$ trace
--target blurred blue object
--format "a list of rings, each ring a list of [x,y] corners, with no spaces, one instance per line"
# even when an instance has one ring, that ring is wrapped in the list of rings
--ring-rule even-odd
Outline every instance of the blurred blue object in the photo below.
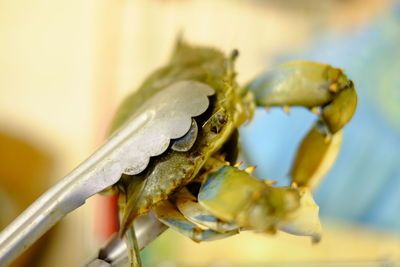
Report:
[[[320,215],[331,218],[349,220],[384,228],[400,233],[400,76],[400,3],[364,28],[339,34],[320,33],[311,48],[300,55],[280,57],[275,63],[291,60],[303,59],[328,63],[334,66],[344,68],[346,73],[355,83],[359,98],[358,108],[353,119],[345,128],[344,140],[341,152],[334,166],[316,192],[316,201],[320,204]],[[253,123],[242,130],[242,144],[246,151],[252,151],[246,155],[251,163],[257,165],[256,175],[261,178],[278,180],[279,184],[288,183],[288,174],[295,150],[301,138],[305,134],[315,118],[310,112],[303,108],[294,108],[289,117],[277,108],[268,113],[263,110],[257,110]]]

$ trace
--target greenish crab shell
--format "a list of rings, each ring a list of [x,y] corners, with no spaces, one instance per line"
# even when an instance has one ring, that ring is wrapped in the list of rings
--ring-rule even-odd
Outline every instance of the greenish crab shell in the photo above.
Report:
[[[132,176],[124,175],[114,188],[120,192],[119,204],[122,217],[121,233],[125,232],[136,217],[149,211],[150,208],[158,202],[167,199],[173,192],[189,183],[199,172],[210,157],[217,152],[230,137],[237,127],[252,116],[255,105],[251,95],[241,92],[235,81],[235,74],[233,68],[233,62],[236,56],[234,52],[230,58],[225,57],[221,52],[212,49],[191,47],[179,41],[169,65],[158,70],[147,79],[138,90],[128,97],[117,112],[111,127],[111,133],[126,121],[140,106],[146,100],[164,88],[176,82],[184,80],[193,80],[207,84],[215,90],[215,94],[210,99],[210,107],[205,113],[195,119],[199,128],[198,135],[193,145],[189,151],[183,152],[175,151],[170,148],[160,156],[152,158],[148,167],[142,173]]]

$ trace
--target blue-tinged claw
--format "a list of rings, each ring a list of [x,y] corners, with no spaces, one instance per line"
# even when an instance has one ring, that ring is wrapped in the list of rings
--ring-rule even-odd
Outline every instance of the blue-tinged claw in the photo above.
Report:
[[[220,239],[231,236],[238,233],[240,230],[235,230],[223,232],[218,232],[213,230],[201,228],[196,224],[186,219],[176,208],[169,200],[167,200],[158,203],[154,210],[156,217],[163,223],[181,233],[196,242],[207,241],[211,241]]]
[[[255,231],[273,233],[277,230],[282,230],[297,235],[311,236],[314,242],[319,241],[321,234],[321,227],[318,215],[319,209],[314,201],[310,192],[307,188],[291,187],[272,187],[262,180],[258,180],[245,171],[240,170],[235,167],[225,166],[208,176],[200,190],[198,197],[199,203],[215,216],[234,222],[241,227]]]
[[[221,220],[221,219],[215,216],[203,207],[197,200],[189,191],[187,188],[185,188],[178,193],[177,193],[175,197],[175,201],[176,205],[179,210],[188,220],[200,225],[204,226],[218,232],[225,232],[234,230],[239,228],[236,224]]]
[[[223,220],[235,222],[236,218],[249,203],[249,197],[256,192],[259,192],[265,189],[265,184],[261,181],[256,179],[249,174],[234,167],[228,166],[224,166],[207,177],[202,186],[198,195],[198,200],[202,206],[203,206],[212,213]]]
[[[199,192],[198,200],[201,205],[214,215],[227,221],[231,221],[242,227],[262,232],[275,232],[279,227],[292,221],[301,205],[300,201],[301,197],[301,192],[298,188],[284,187],[273,187],[261,180],[257,179],[244,170],[229,166],[225,166],[207,177]]]

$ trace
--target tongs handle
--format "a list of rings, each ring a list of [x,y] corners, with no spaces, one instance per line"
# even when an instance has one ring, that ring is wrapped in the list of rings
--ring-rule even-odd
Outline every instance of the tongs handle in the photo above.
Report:
[[[0,266],[7,265],[16,257],[46,232],[65,215],[84,204],[86,199],[112,185],[119,180],[121,173],[121,166],[112,155],[118,152],[125,143],[121,141],[126,138],[124,132],[129,132],[132,134],[141,127],[148,121],[148,114],[144,113],[135,120],[125,131],[121,131],[106,143],[90,157],[64,178],[58,183],[47,191],[22,213],[14,222],[1,232],[0,237]]]

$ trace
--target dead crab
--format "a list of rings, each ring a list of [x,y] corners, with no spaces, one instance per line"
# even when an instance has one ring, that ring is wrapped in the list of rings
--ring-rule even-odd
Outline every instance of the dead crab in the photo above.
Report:
[[[353,84],[341,70],[325,64],[302,61],[292,62],[278,66],[261,80],[257,80],[245,87],[240,87],[235,81],[234,61],[238,54],[235,50],[228,58],[218,50],[200,47],[193,47],[179,41],[169,64],[153,73],[138,90],[127,98],[117,113],[111,131],[115,130],[151,96],[169,86],[183,86],[190,90],[194,87],[205,86],[216,92],[209,98],[210,104],[206,112],[194,118],[189,132],[183,137],[172,141],[164,153],[151,159],[146,169],[137,175],[124,175],[112,189],[119,192],[119,202],[121,217],[121,235],[126,234],[132,254],[132,265],[141,266],[132,222],[139,216],[152,210],[160,221],[197,242],[222,238],[238,233],[240,228],[270,233],[280,230],[299,235],[310,235],[315,242],[320,239],[321,228],[318,216],[318,207],[315,203],[310,192],[329,169],[334,161],[339,150],[344,125],[349,122],[356,108],[357,98]],[[316,113],[317,121],[303,140],[297,152],[291,172],[292,185],[284,187],[274,186],[273,182],[252,177],[252,168],[240,169],[240,164],[236,163],[238,152],[238,127],[251,119],[256,106],[281,106],[286,111],[292,106],[303,106]]]

